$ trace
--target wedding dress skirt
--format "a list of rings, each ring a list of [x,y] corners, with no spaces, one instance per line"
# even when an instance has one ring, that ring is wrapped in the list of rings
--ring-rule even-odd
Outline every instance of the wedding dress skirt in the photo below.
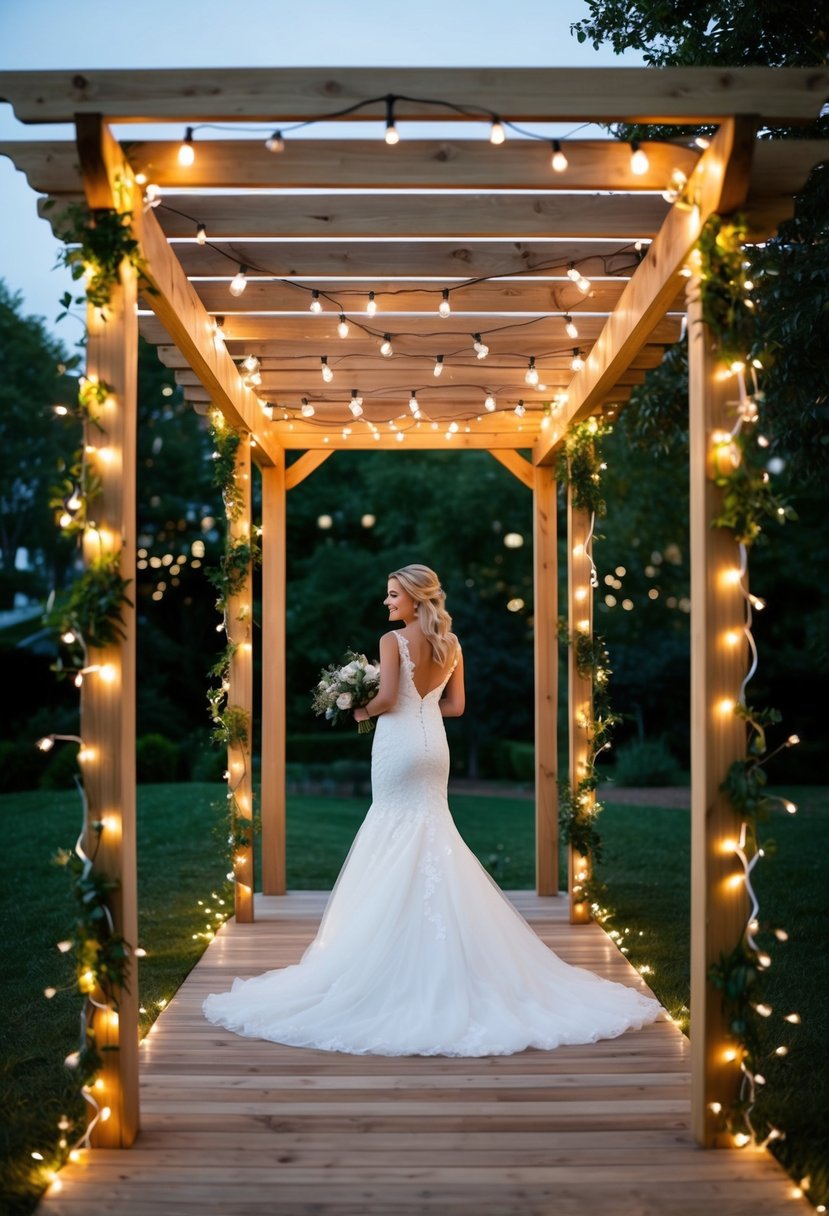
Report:
[[[463,842],[451,818],[446,795],[450,759],[439,701],[445,682],[422,698],[415,687],[406,639],[398,633],[401,655],[400,690],[395,708],[378,719],[372,754],[372,802],[332,892],[317,935],[298,964],[233,983],[231,991],[208,996],[203,1005],[206,1018],[240,1035],[303,1047],[360,1054],[474,1056],[509,1054],[531,1047],[544,1049],[611,1038],[655,1020],[661,1005],[641,992],[566,963],[540,941]]]

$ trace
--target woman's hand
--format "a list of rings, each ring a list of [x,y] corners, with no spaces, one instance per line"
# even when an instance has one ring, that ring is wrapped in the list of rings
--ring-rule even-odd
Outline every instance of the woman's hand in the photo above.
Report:
[[[370,716],[365,706],[354,708],[353,713],[354,720],[357,722],[365,721],[369,720]]]

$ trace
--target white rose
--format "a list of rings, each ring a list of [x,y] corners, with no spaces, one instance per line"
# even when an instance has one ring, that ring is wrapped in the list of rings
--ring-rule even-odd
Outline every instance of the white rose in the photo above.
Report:
[[[343,692],[337,697],[336,704],[338,709],[345,710],[350,708],[352,704],[352,694],[348,692]]]
[[[365,678],[369,681],[373,680],[379,677],[379,668],[370,664],[365,667]]]

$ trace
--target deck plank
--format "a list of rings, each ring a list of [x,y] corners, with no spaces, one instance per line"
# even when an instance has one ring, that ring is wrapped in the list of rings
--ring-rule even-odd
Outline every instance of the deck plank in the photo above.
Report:
[[[481,1215],[576,1216],[592,1210],[630,1216],[701,1216],[715,1206],[719,1216],[793,1215],[807,1206],[792,1197],[792,1183],[766,1152],[700,1152],[690,1137],[689,1043],[668,1018],[613,1040],[474,1060],[340,1055],[239,1038],[204,1021],[200,1005],[206,993],[227,988],[233,978],[296,962],[313,936],[324,906],[325,893],[300,891],[281,898],[257,896],[255,925],[225,925],[141,1045],[141,1134],[131,1150],[92,1150],[60,1173],[61,1188],[46,1194],[38,1210],[50,1216],[187,1216],[191,1213],[362,1216],[404,1216],[472,1210]],[[540,937],[566,960],[647,992],[645,981],[597,925],[570,926],[565,899],[515,891],[510,897]]]

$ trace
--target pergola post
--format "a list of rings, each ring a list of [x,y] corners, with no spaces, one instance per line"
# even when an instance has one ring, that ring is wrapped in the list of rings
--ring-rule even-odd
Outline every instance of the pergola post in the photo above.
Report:
[[[691,283],[688,302],[689,382],[691,610],[691,1025],[692,1131],[699,1144],[708,1147],[733,1144],[733,1139],[721,1133],[711,1102],[727,1107],[737,1096],[741,1080],[738,1062],[728,1059],[728,1028],[720,994],[708,981],[709,968],[724,953],[729,955],[740,939],[748,917],[744,883],[734,880],[740,871],[738,860],[726,841],[739,835],[739,821],[720,787],[732,762],[745,756],[746,725],[734,712],[748,658],[744,632],[745,606],[739,580],[740,552],[730,530],[711,526],[721,505],[722,491],[712,481],[712,433],[732,429],[734,418],[734,382],[722,377],[707,327],[703,324],[698,283]]]
[[[264,895],[284,895],[286,890],[286,808],[285,775],[286,725],[285,690],[286,636],[286,485],[284,455],[277,464],[262,468],[262,693],[261,756],[262,886]]]
[[[557,758],[557,698],[558,694],[557,587],[556,481],[553,466],[539,466],[534,469],[533,503],[534,577],[535,752],[536,890],[539,895],[556,895],[559,889]]]
[[[102,487],[90,506],[91,521],[84,534],[83,551],[86,564],[96,564],[116,554],[121,577],[130,581],[126,591],[131,602],[123,604],[121,637],[105,647],[88,649],[86,663],[92,670],[81,687],[81,765],[86,799],[85,850],[93,859],[93,869],[118,884],[108,901],[115,935],[122,935],[130,949],[125,986],[113,992],[118,1011],[94,1008],[92,1028],[102,1062],[94,1098],[112,1114],[96,1123],[90,1140],[97,1147],[129,1147],[139,1128],[138,1079],[138,979],[133,951],[138,944],[137,911],[135,728],[135,538],[137,326],[135,273],[123,264],[120,283],[113,291],[105,316],[90,305],[87,310],[87,377],[111,388],[97,414],[101,428],[87,419],[84,430],[85,458]],[[100,992],[92,992],[92,1001],[106,1003]],[[99,834],[93,824],[104,824]]]
[[[589,733],[593,711],[591,678],[579,674],[576,653],[576,641],[581,636],[591,637],[593,629],[593,601],[590,577],[591,565],[589,552],[590,534],[590,516],[587,511],[574,505],[572,484],[568,488],[568,516],[567,520],[568,552],[568,625],[571,641],[568,657],[568,712],[569,768],[572,797],[581,799],[585,809],[595,801],[595,791],[579,792],[579,787],[587,772]],[[568,849],[568,881],[571,923],[587,923],[591,918],[589,903],[583,896],[583,885],[591,877],[589,860],[569,844]]]
[[[236,802],[233,808],[239,839],[234,846],[235,914],[237,922],[253,922],[254,859],[252,813],[253,798],[252,779],[252,659],[253,595],[251,571],[249,566],[241,591],[228,598],[226,609],[226,627],[228,639],[236,648],[230,663],[227,707],[236,709],[246,717],[247,727],[244,732],[234,731],[228,747],[229,799]],[[241,492],[241,509],[235,517],[228,519],[230,545],[251,539],[251,469],[250,436],[243,432],[237,449],[235,474],[237,486]]]

